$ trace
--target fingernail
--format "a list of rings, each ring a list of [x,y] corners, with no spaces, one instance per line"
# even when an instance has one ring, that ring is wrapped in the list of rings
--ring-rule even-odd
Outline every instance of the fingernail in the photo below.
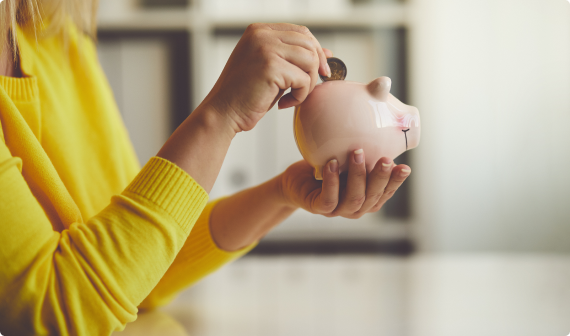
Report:
[[[389,171],[393,165],[393,163],[382,163],[382,167],[381,170],[385,172]]]
[[[400,175],[402,176],[406,176],[410,174],[411,172],[411,170],[407,169],[402,169]]]
[[[363,149],[359,149],[355,151],[354,152],[354,159],[357,164],[361,164],[364,160],[364,153]]]
[[[338,161],[335,159],[334,159],[329,162],[329,168],[330,172],[335,173],[339,172],[338,171]]]
[[[332,75],[332,73],[329,65],[327,62],[326,67],[326,73],[327,77],[331,77]]]

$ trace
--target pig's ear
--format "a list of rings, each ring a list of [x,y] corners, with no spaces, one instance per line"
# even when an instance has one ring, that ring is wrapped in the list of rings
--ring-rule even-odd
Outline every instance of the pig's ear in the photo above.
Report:
[[[386,102],[388,98],[390,92],[391,86],[391,78],[383,76],[385,77],[380,77],[370,82],[367,86],[368,91],[372,96],[381,101]]]

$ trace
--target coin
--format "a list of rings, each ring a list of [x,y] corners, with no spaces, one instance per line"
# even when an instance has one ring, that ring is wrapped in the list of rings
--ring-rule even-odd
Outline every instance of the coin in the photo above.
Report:
[[[331,75],[330,77],[326,77],[321,75],[320,76],[323,82],[337,80],[343,80],[346,78],[347,72],[347,68],[343,61],[335,57],[332,57],[327,59],[327,63],[328,63],[331,70]]]

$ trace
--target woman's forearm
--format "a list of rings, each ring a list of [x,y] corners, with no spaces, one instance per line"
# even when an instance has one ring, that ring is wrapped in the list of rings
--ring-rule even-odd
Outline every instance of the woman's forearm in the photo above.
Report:
[[[204,103],[195,110],[170,137],[157,155],[174,163],[184,170],[209,193],[218,175],[228,149],[238,129],[231,119]],[[281,192],[281,177],[279,176],[254,188],[245,190],[221,201],[217,205],[212,212],[210,219],[210,225],[213,238],[216,243],[222,250],[235,251],[247,246],[263,237],[266,233],[294,212],[296,208],[286,203]]]
[[[240,192],[220,201],[212,211],[210,218],[210,227],[213,238],[219,248],[228,251],[235,251],[245,247],[262,238],[273,228],[293,213],[296,208],[284,202],[281,190],[281,175],[256,187],[254,187]]]
[[[234,124],[223,114],[204,103],[197,108],[176,130],[161,149],[157,155],[174,163],[184,170],[209,193],[213,186],[232,140],[237,132]]]

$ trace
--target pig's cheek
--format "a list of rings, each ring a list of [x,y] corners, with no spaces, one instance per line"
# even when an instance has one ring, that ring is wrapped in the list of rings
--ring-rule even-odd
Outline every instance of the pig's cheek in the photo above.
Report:
[[[415,148],[419,145],[420,139],[420,128],[418,127],[413,127],[407,132],[408,138],[408,150]]]
[[[401,154],[406,151],[406,139],[404,133],[400,127],[385,127],[380,129],[381,135],[380,146],[380,150],[381,156],[385,156],[393,159]]]

